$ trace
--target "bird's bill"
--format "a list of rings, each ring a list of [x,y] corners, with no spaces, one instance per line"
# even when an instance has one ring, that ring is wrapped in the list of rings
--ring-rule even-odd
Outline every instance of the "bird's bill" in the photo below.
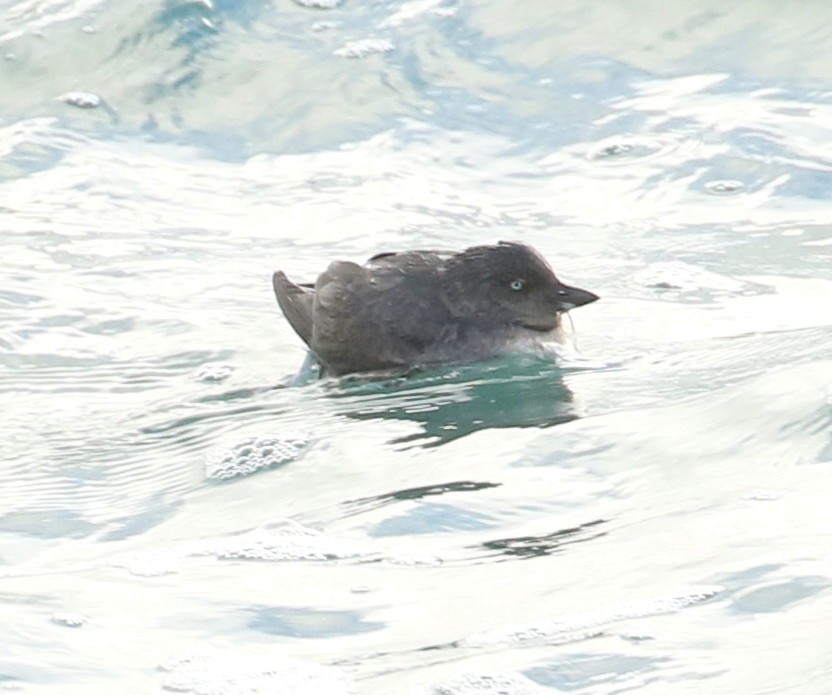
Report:
[[[558,287],[557,294],[557,300],[563,311],[566,311],[589,304],[599,299],[599,296],[587,290],[562,284]]]

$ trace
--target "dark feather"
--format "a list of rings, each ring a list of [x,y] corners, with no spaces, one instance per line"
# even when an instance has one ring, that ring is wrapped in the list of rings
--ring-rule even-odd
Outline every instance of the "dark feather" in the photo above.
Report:
[[[293,328],[306,344],[311,347],[313,332],[314,302],[315,293],[313,285],[299,285],[291,282],[282,271],[276,271],[273,276],[273,286],[277,301],[282,311]]]

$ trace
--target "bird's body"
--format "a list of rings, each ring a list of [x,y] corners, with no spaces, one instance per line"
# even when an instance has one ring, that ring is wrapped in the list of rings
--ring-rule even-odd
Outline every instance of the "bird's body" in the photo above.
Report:
[[[326,375],[385,370],[402,370],[424,365],[476,361],[512,351],[523,343],[559,337],[561,312],[597,300],[597,295],[560,283],[544,259],[536,251],[523,244],[501,242],[497,245],[473,247],[460,252],[416,251],[377,254],[364,265],[335,260],[313,284],[295,284],[281,271],[274,273],[273,284],[278,303],[289,322],[323,366]]]

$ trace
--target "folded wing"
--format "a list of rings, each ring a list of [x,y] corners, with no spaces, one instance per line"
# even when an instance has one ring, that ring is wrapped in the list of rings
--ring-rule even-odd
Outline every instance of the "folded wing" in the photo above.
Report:
[[[315,295],[314,287],[302,286],[294,283],[281,271],[276,271],[273,276],[273,286],[277,301],[282,311],[293,328],[306,344],[311,347],[313,336],[314,301]]]

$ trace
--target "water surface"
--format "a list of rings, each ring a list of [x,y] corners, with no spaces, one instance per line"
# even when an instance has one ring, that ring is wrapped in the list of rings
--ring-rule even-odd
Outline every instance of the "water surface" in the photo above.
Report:
[[[828,693],[832,667],[826,628],[832,618],[829,504],[832,487],[832,146],[832,10],[821,3],[594,3],[316,0],[161,2],[0,1],[0,467],[0,590],[5,627],[0,654],[0,685],[13,692],[418,693],[453,695],[576,693]],[[574,313],[578,349],[557,360],[518,358],[379,381],[298,379],[305,352],[273,301],[269,278],[274,269],[310,280],[334,257],[360,261],[380,251],[520,239],[540,249],[565,281],[593,290],[604,299]]]

